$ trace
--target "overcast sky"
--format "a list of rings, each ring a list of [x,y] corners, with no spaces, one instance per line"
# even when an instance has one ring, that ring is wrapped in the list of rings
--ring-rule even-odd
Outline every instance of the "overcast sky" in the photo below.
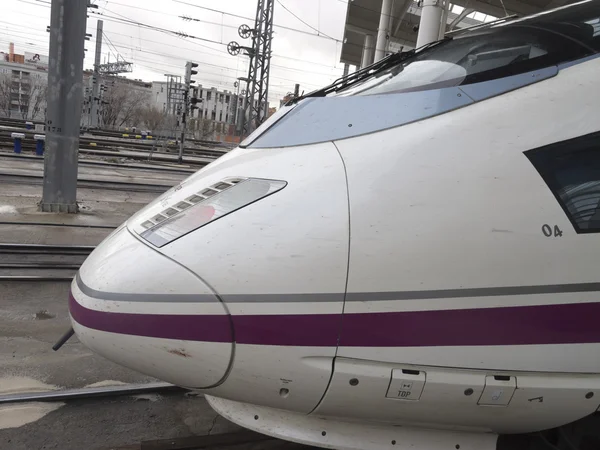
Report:
[[[198,73],[195,77],[197,84],[235,91],[233,84],[237,77],[247,77],[248,56],[229,56],[225,45],[232,40],[244,45],[250,45],[250,41],[239,38],[237,27],[243,23],[253,27],[256,8],[256,0],[91,0],[99,9],[91,9],[87,23],[87,32],[93,36],[86,44],[85,69],[92,69],[93,65],[97,19],[104,19],[104,39],[102,51],[102,62],[116,60],[116,53],[133,64],[133,72],[128,77],[152,81],[164,80],[166,73],[183,75],[185,62],[189,60],[199,63]],[[328,84],[341,75],[343,66],[339,61],[340,50],[347,5],[346,0],[275,0],[274,13],[274,32],[268,100],[278,106],[280,97],[293,90],[294,83],[300,83],[302,90],[309,91]],[[50,24],[50,0],[2,0],[2,16],[0,20],[0,50],[8,51],[9,42],[15,42],[15,53],[27,51],[48,55],[48,34],[45,27]],[[185,33],[202,39],[182,38],[133,24],[124,24],[121,19],[134,21],[168,30]],[[285,8],[322,33],[338,40],[315,36],[316,32],[289,13]],[[248,20],[199,7],[208,8],[249,18]],[[186,21],[178,16],[187,16],[201,21]],[[282,27],[294,28],[305,32],[292,31]]]

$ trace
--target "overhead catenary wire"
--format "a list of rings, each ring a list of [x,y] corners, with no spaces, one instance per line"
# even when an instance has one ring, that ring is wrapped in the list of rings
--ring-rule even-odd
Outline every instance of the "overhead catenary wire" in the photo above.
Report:
[[[191,45],[198,46],[211,50],[216,53],[209,53],[189,48],[180,48],[180,50],[194,51],[195,52],[229,60],[231,60],[231,56],[227,51],[214,48],[195,42],[185,41]],[[273,53],[272,57],[280,59],[284,59],[319,66],[338,71],[342,70],[342,68],[312,61]],[[31,33],[22,31],[24,29],[38,31],[41,36],[46,34],[35,27],[20,27],[16,30],[3,27],[12,34],[21,34],[26,37],[30,38]],[[144,38],[135,38],[142,41],[171,47],[171,44]],[[305,71],[305,70],[293,67],[282,66],[277,64],[271,64],[274,67],[290,70]],[[127,34],[110,31],[110,35],[116,35],[126,37],[133,38],[132,34]],[[0,24],[7,24],[14,25],[13,23],[0,21]],[[29,45],[28,43],[20,42],[19,45]],[[90,26],[89,30],[94,31],[97,29]],[[44,43],[47,47],[47,41],[36,41]],[[311,70],[310,72],[323,74],[323,72],[316,72]],[[331,73],[330,75],[334,76],[337,74]],[[28,39],[30,41],[35,39]]]
[[[213,84],[217,83],[222,86],[227,87],[232,86],[237,77],[211,72],[206,72],[202,71],[199,75],[202,81],[209,82]],[[136,60],[148,63],[154,65],[135,63],[137,64],[151,70],[158,72],[162,72],[162,70],[156,67],[157,65],[170,70],[170,68],[179,68],[182,66],[177,64],[161,63],[154,60],[150,60],[139,58]],[[207,77],[206,74],[211,75],[219,75],[224,78],[230,79],[232,82],[227,83],[220,79]],[[298,80],[289,79],[275,76],[275,78],[285,81],[293,82]],[[282,90],[273,90],[273,93],[284,94],[288,91]],[[222,68],[222,66],[211,64],[205,64],[210,66]],[[283,87],[285,85],[272,83],[275,87],[279,86]],[[155,52],[144,51],[151,54],[156,53]],[[314,86],[319,86],[309,83],[304,83]],[[116,42],[115,46],[120,46],[120,44]],[[229,70],[236,70],[232,68],[226,68]],[[12,41],[6,40],[7,43]],[[185,61],[182,58],[181,61]]]
[[[191,3],[181,0],[173,0],[174,2],[179,3],[198,8],[205,10],[238,18],[252,22],[256,19],[228,12]],[[273,26],[274,28],[287,29],[285,30],[301,33],[312,36],[336,41],[341,42],[341,40],[322,34],[315,34],[304,30],[300,30],[295,28],[282,25],[274,23]]]
[[[110,46],[114,50],[114,53],[113,54],[116,60],[118,61],[119,59],[120,53],[112,43],[106,32],[104,32],[103,31],[102,36],[106,41],[109,47],[109,51],[110,51]]]
[[[184,58],[178,58],[170,54],[168,54],[140,49],[134,49],[130,44],[115,43],[104,33],[105,36],[114,49],[115,53],[120,54],[116,47],[118,46],[122,48],[128,48],[134,51],[142,52],[177,59],[184,61]],[[293,83],[300,81],[303,84],[318,87],[321,85],[319,84],[311,83],[305,80],[295,78],[293,79],[275,75],[272,77]],[[292,71],[305,72],[301,69],[273,64],[272,66],[283,70]],[[311,71],[312,74],[330,77],[336,77],[340,74]],[[204,65],[214,66],[228,70],[236,70],[232,68],[208,63],[204,63]],[[112,34],[117,34],[130,37],[132,36],[119,33],[111,33]],[[12,31],[10,32],[17,33],[16,31]],[[164,45],[164,43],[157,43]],[[28,40],[34,40],[33,38]]]
[[[188,59],[171,54],[135,48],[127,44],[123,44],[116,41],[116,47],[127,48],[133,51],[150,54],[185,62]],[[200,67],[207,66],[216,67],[225,70],[237,71],[236,68],[210,63],[204,61],[200,63]],[[302,69],[288,67],[272,64],[271,66],[279,69],[286,70],[304,72]],[[329,77],[337,76],[336,74],[311,71],[312,74]],[[274,77],[288,81],[296,81],[298,80],[282,77]],[[307,82],[306,84],[318,86]]]
[[[185,41],[192,45],[200,45],[211,52],[218,53],[217,57],[228,57],[226,51],[203,45],[187,39],[200,39],[204,40],[208,43],[218,45],[224,45],[224,43],[215,40],[207,39],[196,36],[192,36],[182,33],[130,19],[116,12],[106,9],[107,12],[115,15],[104,14],[104,18],[113,20],[118,23],[122,23],[133,26],[142,27],[168,34],[180,39],[182,39],[182,35],[186,37]],[[287,59],[291,61],[319,65],[332,71],[332,73],[309,71],[314,75],[334,78],[340,75],[335,72],[343,70],[341,68],[334,66],[282,55],[274,54],[275,58]],[[131,45],[118,44],[107,38],[109,42],[109,47],[118,55],[117,47],[125,48],[129,48],[133,54],[136,52],[159,53],[146,51],[141,48],[135,48]],[[300,82],[300,84],[318,87],[326,82],[317,84],[291,76],[292,78],[274,75],[274,78],[293,83]],[[305,72],[305,70],[295,67],[277,64],[273,64],[273,67],[289,72]],[[212,65],[231,72],[238,70],[231,67],[213,65]],[[143,67],[157,70],[151,66],[144,65]],[[140,37],[140,41],[151,41],[148,39],[144,39]],[[113,33],[125,36],[130,36],[122,33]],[[166,43],[154,41],[159,44],[164,45]],[[153,10],[148,10],[154,12],[159,13],[159,11]],[[172,57],[164,54],[161,56]],[[44,4],[50,4],[43,2],[38,2]],[[214,74],[212,71],[207,73]],[[140,8],[147,10],[149,8]],[[204,80],[208,77],[202,77]]]
[[[304,59],[291,57],[286,55],[282,55],[274,52],[272,57],[301,62],[308,64],[331,68],[338,70],[342,70],[342,68],[334,65],[321,63]],[[142,26],[147,29],[151,29],[155,26],[145,24],[147,25],[144,26],[135,21],[123,22],[124,19],[116,18],[112,19],[108,16],[104,16],[104,20],[108,22],[113,21],[116,23],[120,23],[132,26]],[[197,42],[185,41],[192,45],[202,47],[217,52],[222,53],[229,56],[226,50],[220,50]],[[171,30],[165,30],[173,36],[182,40],[186,39],[179,35],[178,32]],[[33,5],[48,8],[51,6],[39,3],[32,3]],[[225,46],[226,43],[217,41],[213,41],[214,44]],[[158,43],[158,42],[145,39],[140,39],[147,42],[153,42]],[[148,10],[154,12],[161,13],[160,11],[152,10]],[[230,15],[237,16],[237,15],[229,13],[224,13]],[[111,2],[112,3],[122,5],[121,3]],[[120,34],[122,33],[111,32],[114,34]],[[92,27],[87,27],[94,30],[96,29]],[[18,0],[16,1],[24,2],[24,0]],[[316,36],[315,34],[309,33],[311,35]],[[32,16],[29,12],[27,15]],[[124,17],[118,13],[114,13]],[[163,32],[162,30],[154,30]],[[127,35],[121,34],[125,37]],[[212,11],[218,11],[217,9]],[[288,26],[283,28],[289,28]],[[133,8],[139,8],[137,7],[132,7]],[[192,20],[196,19],[191,18]],[[35,16],[38,17],[42,16]]]
[[[188,20],[206,23],[217,26],[226,27],[234,29],[238,29],[238,26],[231,25],[209,21],[188,16],[184,16],[170,13],[165,13],[168,15],[175,17],[183,18],[184,20]],[[212,8],[208,8],[190,4],[190,5],[224,15],[240,18],[253,21],[254,19],[223,11]],[[159,14],[165,14],[163,11],[154,10],[137,6],[123,4],[118,2],[110,1],[111,4],[124,6],[129,8],[152,12]],[[300,60],[296,58],[287,58],[285,55],[273,54],[273,56],[294,60],[302,61],[307,63],[320,65],[328,67],[338,68],[334,66],[321,64],[306,60]],[[307,33],[311,35],[319,37],[326,37],[340,43],[343,41],[332,37],[318,30],[321,36],[316,35],[312,33]],[[302,33],[306,33],[305,31],[275,24],[274,26],[285,29]],[[227,43],[215,41],[218,45],[227,45]],[[113,11],[107,10],[112,13],[126,18],[126,17]],[[108,4],[108,0],[104,0],[107,4]],[[181,3],[187,4],[184,2],[178,2]]]
[[[298,16],[283,4],[280,0],[276,0],[279,5],[286,11],[302,23],[317,32],[317,35],[320,36],[322,35],[330,39],[338,41],[338,40],[320,31],[319,29],[312,26]]]

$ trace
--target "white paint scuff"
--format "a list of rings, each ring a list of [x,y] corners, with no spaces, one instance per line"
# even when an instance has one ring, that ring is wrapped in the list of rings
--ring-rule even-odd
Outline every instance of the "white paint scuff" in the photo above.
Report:
[[[21,404],[0,406],[0,429],[17,428],[40,419],[49,413],[61,407],[65,403],[54,403],[30,402]],[[7,395],[23,393],[45,392],[49,391],[58,390],[57,386],[44,383],[31,377],[9,376],[11,377],[0,378],[0,395]]]
[[[138,394],[140,395],[135,395],[131,397],[137,401],[147,401],[154,402],[158,401],[162,399],[162,396],[158,394]]]
[[[0,406],[0,429],[17,428],[36,421],[42,418],[49,413],[59,408],[65,404],[63,403],[30,402],[31,403],[18,404],[14,405]]]
[[[11,205],[0,205],[0,214],[17,214],[18,212],[17,208]]]
[[[85,388],[110,387],[108,386],[121,386],[127,384],[125,383],[120,381],[112,380],[104,380],[88,385],[85,386]]]
[[[10,377],[0,378],[0,394],[5,395],[21,393],[42,392],[57,390],[57,386],[44,383],[31,377],[11,376]]]

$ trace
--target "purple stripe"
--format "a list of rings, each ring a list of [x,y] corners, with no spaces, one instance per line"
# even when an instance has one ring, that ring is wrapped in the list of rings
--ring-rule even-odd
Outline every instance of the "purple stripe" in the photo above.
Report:
[[[70,316],[78,323],[89,328],[115,333],[159,338],[211,342],[232,342],[231,323],[227,315],[199,315],[139,314],[110,312],[93,310],[87,308],[78,303],[71,293],[69,301]]]
[[[341,346],[350,347],[361,346],[388,347],[515,345],[530,345],[592,343],[600,342],[600,327],[597,322],[600,315],[600,303],[577,303],[567,304],[493,308],[360,314],[344,314]]]
[[[600,327],[597,322],[600,315],[600,303],[577,303],[570,304],[474,309],[378,313],[345,314],[343,318],[343,332],[339,345],[347,347],[410,347],[433,346],[530,345],[590,343],[600,343]],[[70,296],[70,309],[73,319],[86,327],[116,333],[163,338],[212,342],[232,342],[229,316],[224,315],[185,315],[117,313],[91,310],[82,306]],[[308,315],[240,315],[232,316],[235,332],[235,342],[242,344],[295,346],[336,346],[341,318],[339,314],[312,314]]]
[[[238,315],[232,316],[235,332],[236,342],[244,344],[297,346],[315,346],[336,347],[342,314],[311,314],[309,315]]]

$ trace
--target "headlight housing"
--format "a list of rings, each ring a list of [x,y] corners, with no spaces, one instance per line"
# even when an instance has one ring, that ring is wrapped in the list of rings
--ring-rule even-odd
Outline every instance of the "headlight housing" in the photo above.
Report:
[[[244,178],[237,177],[225,179],[183,198],[175,199],[167,205],[161,202],[162,208],[159,212],[151,208],[148,213],[137,217],[137,223],[133,225],[133,229],[138,235],[151,244],[160,248],[181,237],[205,225],[274,193],[284,188],[287,184],[285,181],[255,178]]]

